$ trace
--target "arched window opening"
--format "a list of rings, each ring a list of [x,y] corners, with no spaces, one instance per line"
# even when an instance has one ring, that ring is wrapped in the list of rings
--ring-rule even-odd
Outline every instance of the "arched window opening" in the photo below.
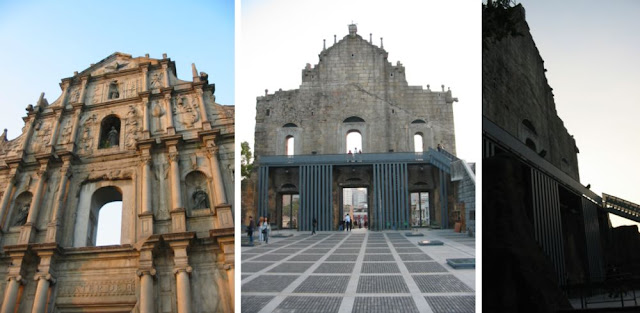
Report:
[[[295,143],[294,138],[293,136],[287,136],[285,140],[285,151],[287,156],[293,156],[295,151],[294,148]]]
[[[359,131],[353,130],[351,130],[347,133],[346,138],[346,149],[347,153],[362,153],[362,136]]]
[[[119,146],[120,131],[120,127],[121,123],[119,118],[114,115],[109,115],[103,119],[101,123],[101,127],[99,147],[100,149],[105,148],[110,148],[115,146]]]
[[[296,124],[292,123],[288,123],[283,126],[284,127],[286,128],[291,127],[298,127]]]
[[[15,203],[13,218],[12,217],[10,226],[21,226],[25,224],[27,219],[33,195],[27,191],[22,193],[16,198]]]
[[[122,214],[122,201],[116,201],[105,204],[101,209],[100,207],[97,227],[96,246],[115,245],[120,244],[121,236],[120,230]]]
[[[189,196],[189,208],[192,210],[202,209],[206,209],[211,207],[210,199],[208,191],[207,176],[203,173],[199,171],[193,171],[188,174],[185,178],[185,183],[187,187],[187,193]]]
[[[414,136],[414,152],[418,153],[423,152],[423,137],[421,133],[416,133]]]
[[[87,234],[87,246],[94,246],[115,245],[120,244],[121,240],[122,212],[122,193],[117,187],[111,186],[107,186],[96,190],[92,196],[91,203],[91,210],[89,218],[89,228]]]
[[[423,120],[421,119],[417,119],[413,121],[412,120],[411,124],[425,124],[427,123]]]
[[[343,123],[349,123],[360,122],[364,122],[366,121],[361,118],[356,116],[351,116],[344,120]]]
[[[536,146],[534,142],[534,141],[529,138],[527,138],[525,142],[526,146],[533,150],[537,152]]]

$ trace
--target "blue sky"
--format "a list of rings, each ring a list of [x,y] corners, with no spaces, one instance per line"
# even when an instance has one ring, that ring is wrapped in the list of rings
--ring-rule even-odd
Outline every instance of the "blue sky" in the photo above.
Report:
[[[176,63],[178,78],[191,80],[191,63],[195,63],[198,70],[209,74],[209,82],[216,84],[216,101],[221,104],[234,105],[234,0],[206,1],[183,1],[179,2],[159,1],[4,1],[0,1],[0,100],[0,128],[9,128],[9,139],[19,135],[26,105],[35,104],[41,92],[45,91],[45,96],[51,103],[61,95],[59,84],[61,79],[72,76],[74,71],[81,71],[117,51],[129,54],[135,57],[149,53],[151,58],[161,58],[164,52]]]

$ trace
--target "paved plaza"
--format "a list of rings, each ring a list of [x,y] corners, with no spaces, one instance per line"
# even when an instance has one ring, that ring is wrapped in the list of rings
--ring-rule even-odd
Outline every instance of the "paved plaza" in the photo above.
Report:
[[[366,312],[370,313],[403,312],[475,312],[475,269],[454,269],[445,263],[448,258],[475,258],[475,240],[467,235],[456,233],[451,230],[420,230],[422,237],[406,236],[407,231],[394,231],[374,232],[357,229],[351,232],[321,232],[312,236],[307,233],[293,232],[294,236],[286,238],[271,238],[270,243],[252,247],[242,247],[241,264],[242,281],[241,294],[241,312],[275,312],[282,313],[305,312]],[[420,246],[416,243],[421,240],[441,240],[445,245],[437,246]]]

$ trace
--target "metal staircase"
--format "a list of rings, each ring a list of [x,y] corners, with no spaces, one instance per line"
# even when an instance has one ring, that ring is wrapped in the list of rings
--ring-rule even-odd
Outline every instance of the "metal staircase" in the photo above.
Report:
[[[640,205],[630,202],[620,198],[603,193],[602,196],[603,208],[608,212],[615,215],[638,222],[640,222]]]

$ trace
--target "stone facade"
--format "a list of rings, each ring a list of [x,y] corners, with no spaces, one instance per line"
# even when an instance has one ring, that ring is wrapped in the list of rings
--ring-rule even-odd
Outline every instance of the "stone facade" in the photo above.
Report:
[[[186,81],[176,78],[175,62],[168,58],[156,59],[115,53],[72,77],[61,79],[61,97],[49,104],[43,94],[36,105],[28,105],[22,135],[8,142],[4,133],[0,141],[0,219],[1,237],[0,274],[7,283],[0,286],[4,295],[1,312],[227,312],[233,311],[234,273],[233,205],[234,127],[234,108],[215,103],[215,86],[208,83],[208,75],[192,66],[193,80]],[[122,201],[122,220],[119,245],[95,247],[100,207],[112,201]]]
[[[318,219],[318,230],[336,230],[347,212],[353,217],[353,212],[343,206],[343,191],[349,188],[366,188],[367,213],[362,212],[370,229],[406,229],[415,224],[427,226],[411,218],[411,193],[429,193],[428,213],[432,226],[453,227],[453,220],[449,219],[450,213],[456,210],[459,202],[451,196],[457,184],[451,181],[450,168],[455,156],[455,140],[452,104],[458,100],[443,85],[439,91],[408,85],[404,66],[399,62],[394,65],[388,61],[388,51],[359,36],[355,25],[350,25],[348,35],[320,52],[318,65],[307,64],[302,71],[302,83],[299,89],[284,91],[280,90],[257,98],[255,140],[256,172],[243,190],[243,221],[249,216],[267,216],[276,227],[311,230],[313,218]],[[359,133],[361,148],[347,147],[347,135]],[[295,203],[287,207],[290,195],[299,196],[299,210]],[[252,196],[253,203],[245,199]]]
[[[574,139],[569,133],[557,113],[552,89],[549,85],[545,75],[544,61],[541,57],[524,18],[525,13],[521,6],[514,10],[513,26],[513,30],[518,34],[502,40],[487,36],[483,45],[482,59],[483,83],[483,116],[492,121],[534,150],[552,164],[576,180],[579,180],[577,153],[579,152]]]
[[[320,52],[319,63],[312,67],[309,63],[302,71],[302,84],[298,90],[280,91],[257,98],[256,115],[255,146],[255,156],[285,154],[285,140],[289,135],[295,138],[295,154],[343,154],[348,152],[345,141],[347,132],[354,130],[362,135],[362,149],[364,153],[397,152],[414,152],[414,134],[419,133],[423,135],[423,149],[436,148],[438,144],[455,154],[455,141],[452,103],[458,99],[453,98],[450,90],[435,91],[418,86],[409,86],[405,77],[405,68],[399,61],[395,66],[387,60],[388,52],[357,35],[354,25],[349,34],[332,46]]]

